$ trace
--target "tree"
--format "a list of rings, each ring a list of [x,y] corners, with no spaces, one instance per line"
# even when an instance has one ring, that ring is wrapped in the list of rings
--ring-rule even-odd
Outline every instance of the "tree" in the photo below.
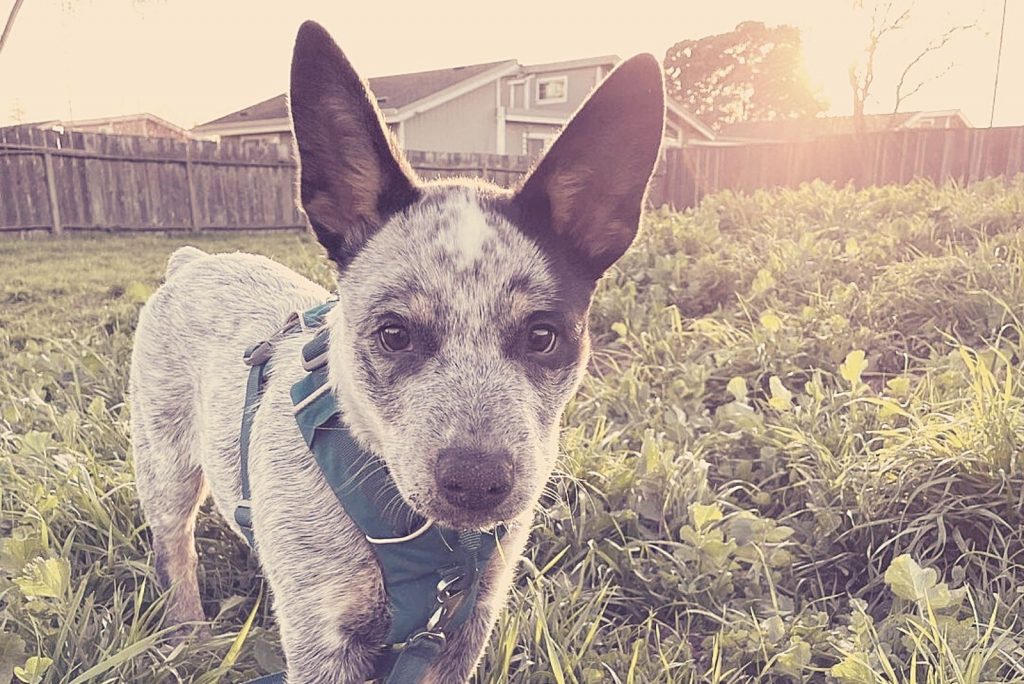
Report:
[[[668,49],[664,62],[667,91],[692,112],[717,129],[725,124],[743,121],[758,121],[813,116],[825,110],[827,104],[812,86],[804,64],[799,28],[786,25],[768,27],[762,22],[749,21],[739,24],[732,32],[679,42]]]
[[[849,66],[849,81],[852,89],[854,125],[858,133],[864,133],[866,129],[864,109],[875,81],[875,69],[880,47],[890,41],[890,37],[906,29],[915,10],[916,0],[858,0],[854,0],[854,7],[870,14],[870,25],[862,59]],[[939,78],[952,69],[955,63],[951,62],[943,69],[933,72],[926,76],[920,76],[921,68],[928,56],[940,51],[959,33],[969,30],[977,25],[976,21],[971,23],[950,25],[946,30],[923,45],[918,47],[899,73],[895,86],[893,113],[897,113],[906,100],[921,90],[926,84]]]

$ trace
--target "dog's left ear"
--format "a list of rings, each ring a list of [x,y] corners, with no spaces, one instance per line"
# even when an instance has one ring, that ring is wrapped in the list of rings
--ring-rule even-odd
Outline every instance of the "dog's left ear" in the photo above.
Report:
[[[370,92],[326,30],[315,22],[307,21],[299,29],[293,55],[289,101],[300,165],[300,197],[305,212],[320,242],[339,265],[345,265],[372,235],[393,215],[415,202],[419,196],[415,174],[395,147]]]
[[[572,249],[589,275],[596,279],[624,253],[636,235],[647,186],[658,158],[663,132],[665,111],[663,79],[660,65],[652,55],[642,54],[625,61],[613,71],[582,106],[513,198],[513,205],[525,229],[542,239],[553,238]]]

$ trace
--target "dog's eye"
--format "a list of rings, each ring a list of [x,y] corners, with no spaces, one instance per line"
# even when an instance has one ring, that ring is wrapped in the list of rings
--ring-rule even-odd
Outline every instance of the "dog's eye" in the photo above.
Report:
[[[531,352],[546,354],[554,350],[557,340],[557,334],[555,330],[552,326],[545,324],[540,324],[532,327],[529,331],[527,339],[527,346]]]
[[[398,325],[388,325],[381,328],[378,332],[378,336],[381,344],[384,349],[389,352],[395,352],[402,351],[408,348],[411,342],[409,334],[406,328]]]

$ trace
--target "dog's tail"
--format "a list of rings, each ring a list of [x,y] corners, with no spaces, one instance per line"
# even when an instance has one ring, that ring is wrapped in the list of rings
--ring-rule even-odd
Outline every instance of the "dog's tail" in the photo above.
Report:
[[[208,256],[206,252],[191,246],[184,246],[173,252],[168,261],[167,265],[165,278],[169,280],[171,278],[186,265],[200,258]]]

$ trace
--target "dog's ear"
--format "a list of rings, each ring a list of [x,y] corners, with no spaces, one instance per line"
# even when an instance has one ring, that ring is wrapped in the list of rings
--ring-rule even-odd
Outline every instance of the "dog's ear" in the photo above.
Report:
[[[339,265],[345,265],[389,217],[410,205],[420,196],[415,175],[393,143],[370,92],[326,30],[315,22],[307,21],[299,28],[293,55],[289,101],[300,165],[300,195],[302,206],[320,242]]]
[[[647,186],[659,155],[664,123],[664,93],[661,67],[652,55],[642,54],[625,61],[612,72],[581,107],[513,198],[513,206],[525,229],[541,238],[554,239],[574,252],[589,276],[596,279],[624,253],[636,235]]]

